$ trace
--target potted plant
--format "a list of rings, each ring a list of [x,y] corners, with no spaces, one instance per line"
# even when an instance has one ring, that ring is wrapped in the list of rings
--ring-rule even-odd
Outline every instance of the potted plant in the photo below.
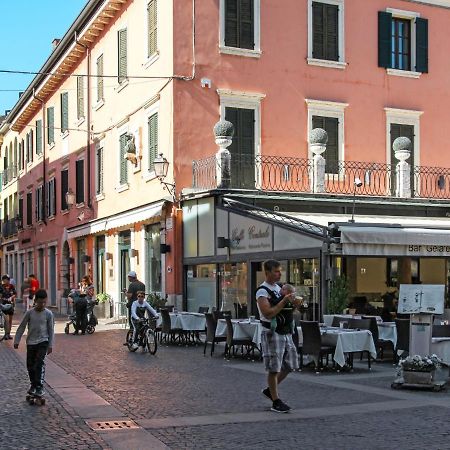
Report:
[[[101,292],[103,293],[99,293],[96,295],[96,299],[98,302],[98,317],[103,318],[111,318],[112,316],[111,311],[112,299],[111,295],[105,292]]]
[[[348,281],[344,275],[341,275],[332,280],[329,295],[327,306],[328,312],[330,314],[342,314],[343,310],[347,307],[348,303],[349,290]]]
[[[399,375],[403,377],[405,383],[410,384],[430,384],[434,381],[436,370],[448,366],[439,358],[434,354],[430,356],[421,356],[419,355],[409,356],[399,361]]]
[[[147,298],[147,302],[157,311],[166,304],[167,300],[167,297],[162,297],[159,293],[155,292],[154,293],[150,293]]]

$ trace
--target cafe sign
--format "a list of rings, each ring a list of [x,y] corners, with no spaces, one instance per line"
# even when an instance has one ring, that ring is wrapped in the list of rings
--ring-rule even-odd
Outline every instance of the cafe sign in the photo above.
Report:
[[[264,222],[241,216],[231,213],[229,217],[230,221],[229,227],[230,253],[234,254],[272,251],[273,226]]]

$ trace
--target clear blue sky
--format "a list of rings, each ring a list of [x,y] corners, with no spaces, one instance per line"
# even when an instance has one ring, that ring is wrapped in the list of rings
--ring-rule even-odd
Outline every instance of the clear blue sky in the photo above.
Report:
[[[0,0],[1,5],[0,16],[0,70],[39,71],[51,53],[52,47],[51,43],[54,38],[62,38],[65,33],[87,3],[87,0]],[[34,77],[33,75],[6,74],[0,73],[0,115],[4,114],[4,109],[11,109],[15,104],[18,98],[18,91],[24,91]],[[15,90],[12,92],[5,92],[5,90]]]

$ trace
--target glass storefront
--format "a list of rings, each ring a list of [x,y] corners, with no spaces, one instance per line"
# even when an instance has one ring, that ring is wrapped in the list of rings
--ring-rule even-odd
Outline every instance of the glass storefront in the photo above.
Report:
[[[216,306],[216,264],[200,264],[187,266],[186,274],[187,286],[187,311],[198,312],[199,306],[208,306],[210,313]]]
[[[161,242],[160,235],[160,223],[152,225],[145,226],[145,241],[146,245],[145,249],[146,255],[145,280],[146,288],[148,292],[162,292],[161,275],[161,255],[160,246]]]
[[[248,279],[248,272],[247,263],[227,263],[225,264],[219,264],[219,275],[220,283],[219,290],[220,310],[231,312],[233,318],[244,318],[248,317],[248,310],[247,301],[248,297],[247,293],[248,287],[247,283]]]

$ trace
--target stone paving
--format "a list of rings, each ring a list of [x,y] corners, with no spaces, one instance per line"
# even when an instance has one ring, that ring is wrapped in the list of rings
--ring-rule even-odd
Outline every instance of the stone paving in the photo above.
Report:
[[[130,450],[163,448],[178,449],[299,449],[360,449],[375,450],[393,447],[399,449],[450,449],[449,394],[420,391],[392,390],[390,386],[396,371],[389,362],[374,364],[370,373],[365,362],[357,362],[354,373],[324,373],[316,375],[310,370],[291,374],[281,388],[282,397],[294,408],[290,414],[281,415],[269,412],[270,403],[259,393],[265,385],[265,376],[262,363],[238,359],[227,361],[222,357],[223,346],[218,346],[213,357],[203,355],[203,347],[160,346],[156,357],[139,352],[131,353],[122,345],[126,331],[104,327],[104,331],[97,331],[90,336],[57,335],[54,353],[50,357],[53,373],[47,406],[40,408],[29,407],[23,400],[27,382],[23,360],[11,348],[11,341],[0,343],[0,355],[3,369],[0,375],[4,389],[0,405],[6,414],[0,422],[1,449],[126,449]],[[90,418],[101,418],[94,411],[115,411],[115,416],[133,419],[140,427],[134,435],[121,431],[99,433],[92,430],[85,423],[87,415],[70,399],[61,394],[61,386],[57,386],[58,370],[85,389],[87,397],[105,403],[90,412]]]

